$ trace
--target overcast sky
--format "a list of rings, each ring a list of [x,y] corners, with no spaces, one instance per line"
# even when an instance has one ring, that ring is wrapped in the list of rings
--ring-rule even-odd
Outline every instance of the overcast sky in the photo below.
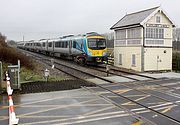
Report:
[[[8,39],[17,40],[22,40],[24,35],[25,40],[48,38],[58,37],[63,35],[72,34],[77,34],[84,33],[92,31],[95,31],[99,33],[103,33],[112,32],[108,29],[120,19],[127,13],[131,13],[137,11],[154,7],[161,5],[162,8],[167,12],[169,16],[175,23],[175,25],[180,25],[180,0],[0,0],[1,7],[0,8],[0,32],[5,35],[6,35]]]

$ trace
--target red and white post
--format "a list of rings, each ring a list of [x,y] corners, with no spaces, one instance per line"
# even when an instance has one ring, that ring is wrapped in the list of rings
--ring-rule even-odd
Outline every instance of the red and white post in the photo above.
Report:
[[[9,78],[7,71],[6,74],[4,75],[6,75],[7,89],[8,96],[9,102],[9,125],[17,125],[19,121],[18,117],[17,119],[14,111],[14,107],[12,97],[13,89],[11,89],[10,82],[10,76]]]

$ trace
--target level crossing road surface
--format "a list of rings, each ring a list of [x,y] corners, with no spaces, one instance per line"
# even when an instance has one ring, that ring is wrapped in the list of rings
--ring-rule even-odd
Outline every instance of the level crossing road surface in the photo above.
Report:
[[[56,125],[71,124],[86,125],[84,124],[91,125],[103,125],[107,124],[116,125],[122,124],[123,125],[137,125],[142,124],[151,125],[150,121],[143,119],[139,119],[138,117],[134,116],[127,111],[122,108],[116,106],[110,102],[99,96],[89,91],[84,88],[81,89],[55,92],[41,93],[30,94],[16,95],[13,96],[14,103],[16,116],[20,119],[19,124],[20,125]],[[0,125],[8,125],[8,101],[5,95],[1,96],[0,117]]]
[[[161,113],[176,120],[180,120],[180,77],[172,78],[164,78],[152,81],[128,81],[112,77],[108,77],[108,79],[112,79],[117,83],[105,83],[97,80],[93,80],[103,88],[97,87],[84,88],[73,90],[52,92],[38,93],[18,95],[13,95],[13,99],[14,103],[16,116],[20,119],[19,125],[62,125],[66,124],[89,125],[151,125],[155,124],[160,125],[175,125],[179,124],[161,115],[151,111],[145,108],[108,91],[103,89],[104,88],[109,89],[114,92],[137,102]],[[7,95],[0,95],[0,125],[8,125],[8,102]]]

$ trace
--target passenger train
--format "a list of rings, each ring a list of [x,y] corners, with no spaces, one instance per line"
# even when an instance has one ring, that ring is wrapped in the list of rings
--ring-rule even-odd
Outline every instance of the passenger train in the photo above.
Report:
[[[82,35],[75,36],[71,35],[65,36],[59,38],[53,39],[43,39],[36,41],[34,40],[26,42],[22,42],[18,44],[18,48],[19,48],[40,53],[57,57],[66,57],[71,58],[77,62],[83,64],[88,64],[92,63],[95,64],[99,64],[106,63],[107,61],[107,52],[106,41],[105,37],[102,36],[94,32],[93,32]]]

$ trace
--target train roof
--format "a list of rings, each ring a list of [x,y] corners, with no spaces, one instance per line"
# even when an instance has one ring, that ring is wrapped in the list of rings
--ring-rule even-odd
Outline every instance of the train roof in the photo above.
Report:
[[[36,40],[24,41],[18,42],[21,43],[25,43],[23,44],[30,43],[38,43],[39,42],[40,43],[48,41],[48,42],[59,41],[69,40],[76,39],[80,39],[96,36],[103,37],[103,38],[105,37],[101,35],[96,32],[87,32],[89,33],[76,35],[70,34],[71,35],[62,36],[58,38],[44,39]]]

